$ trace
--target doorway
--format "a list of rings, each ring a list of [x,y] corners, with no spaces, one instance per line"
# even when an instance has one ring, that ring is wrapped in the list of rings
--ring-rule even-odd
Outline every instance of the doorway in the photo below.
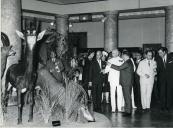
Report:
[[[81,53],[79,52],[83,50],[81,49],[86,49],[87,47],[87,32],[70,32],[68,35],[69,44],[70,48],[69,46],[70,51],[72,51],[73,56],[77,55],[79,53]]]

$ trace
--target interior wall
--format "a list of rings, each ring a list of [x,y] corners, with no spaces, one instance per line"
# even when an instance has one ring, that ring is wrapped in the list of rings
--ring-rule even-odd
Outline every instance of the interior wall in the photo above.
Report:
[[[155,7],[164,6],[173,5],[173,0],[110,0],[97,2],[83,3],[77,4],[61,5],[48,3],[34,0],[22,0],[22,9],[34,10],[37,11],[53,13],[58,14],[70,14],[96,12],[101,12],[111,10],[119,10],[134,9],[151,7]]]
[[[104,46],[104,26],[102,22],[84,22],[82,23],[73,23],[73,25],[70,29],[69,27],[69,32],[87,32],[87,47],[90,48],[103,48]]]
[[[153,7],[166,6],[173,5],[173,0],[140,0],[140,8],[144,8]]]
[[[165,19],[164,17],[161,17],[157,18],[152,18],[136,19],[120,20],[119,23],[119,47],[142,47],[143,44],[156,43],[161,43],[163,47],[164,46],[165,38]],[[70,32],[87,32],[88,34],[88,45],[87,43],[88,48],[103,48],[104,46],[104,24],[101,22],[87,22],[83,23],[74,23],[72,28],[69,29]]]
[[[153,44],[157,43],[161,43],[163,47],[165,44],[164,45],[165,39],[165,18],[163,17],[159,17],[161,18],[150,18],[138,19],[120,20],[119,23],[119,47],[142,47],[143,44],[147,44],[151,43]]]
[[[50,25],[52,24],[47,22],[42,22],[41,25],[41,31],[49,29],[55,29],[55,26],[54,25]]]

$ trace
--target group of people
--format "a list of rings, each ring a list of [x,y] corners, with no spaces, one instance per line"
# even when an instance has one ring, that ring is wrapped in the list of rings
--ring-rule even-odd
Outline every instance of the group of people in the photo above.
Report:
[[[85,57],[79,61],[77,58],[72,58],[71,63],[72,79],[77,82],[81,84],[88,94],[89,98],[93,101],[94,109],[96,111],[101,111],[101,103],[103,99],[103,93],[105,93],[106,101],[109,104],[109,92],[110,94],[112,112],[123,112],[125,116],[130,116],[132,112],[132,108],[135,107],[139,110],[147,112],[150,111],[151,105],[152,94],[154,93],[156,99],[160,105],[160,110],[164,112],[169,111],[173,105],[173,81],[170,76],[173,76],[173,54],[168,52],[165,47],[161,47],[157,52],[149,49],[144,52],[137,52],[134,57],[131,53],[124,49],[121,53],[117,48],[108,53],[104,51],[97,51],[95,52],[91,50],[88,52],[87,57]],[[58,68],[59,73],[63,68],[62,64],[59,61],[60,68]],[[117,94],[117,99],[116,96],[116,92]]]
[[[173,74],[173,57],[172,53],[168,54],[166,47],[161,47],[157,52],[149,49],[144,52],[145,53],[137,52],[135,58],[131,57],[133,56],[125,49],[122,53],[117,49],[112,50],[111,54],[105,54],[105,52],[97,51],[94,59],[94,52],[88,55],[88,57],[84,66],[83,75],[83,85],[85,89],[91,88],[91,94],[94,105],[94,109],[98,112],[101,108],[101,105],[103,89],[107,86],[110,90],[111,104],[112,112],[118,111],[120,112],[124,112],[124,116],[129,116],[132,112],[132,106],[137,108],[139,110],[147,112],[150,111],[151,105],[152,94],[154,93],[155,97],[160,106],[160,110],[164,112],[171,110],[173,103],[173,80],[170,78]],[[115,100],[115,92],[117,92],[117,97]],[[108,103],[108,95],[106,95],[106,100]]]

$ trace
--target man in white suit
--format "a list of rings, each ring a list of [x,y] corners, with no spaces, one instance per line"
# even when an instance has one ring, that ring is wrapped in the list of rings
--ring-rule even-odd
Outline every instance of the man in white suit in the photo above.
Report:
[[[115,112],[116,108],[115,96],[116,86],[117,88],[117,106],[118,111],[122,111],[121,108],[124,104],[123,103],[123,97],[122,88],[120,84],[119,83],[120,75],[120,71],[115,70],[111,68],[109,67],[111,66],[106,66],[105,71],[103,72],[108,73],[109,73],[108,78],[109,83],[110,81],[110,88],[111,98],[111,102],[112,112]],[[117,66],[119,66],[123,64],[123,59],[119,57],[119,53],[118,49],[114,49],[112,52],[112,57],[109,61],[108,59],[108,62]]]
[[[154,82],[155,77],[156,73],[156,67],[157,67],[156,63],[153,58],[153,54],[151,50],[147,50],[146,53],[146,58],[140,62],[137,70],[137,73],[140,77],[140,84],[141,94],[142,108],[145,110],[149,111],[150,109],[151,98]]]

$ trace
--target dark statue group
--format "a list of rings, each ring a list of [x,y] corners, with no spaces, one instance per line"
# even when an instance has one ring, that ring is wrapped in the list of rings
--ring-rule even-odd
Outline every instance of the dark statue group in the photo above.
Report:
[[[47,31],[45,30],[38,34],[38,22],[34,22],[28,22],[26,27],[24,34],[22,32],[16,31],[17,35],[23,40],[22,55],[21,60],[16,64],[11,65],[6,71],[5,82],[5,90],[3,93],[3,101],[2,99],[3,112],[6,113],[8,104],[9,94],[14,87],[17,93],[18,118],[18,124],[22,124],[22,111],[25,104],[29,104],[29,122],[33,122],[33,112],[34,106],[36,102],[36,95],[44,95],[40,91],[48,88],[50,98],[55,101],[56,104],[52,107],[56,107],[63,108],[61,113],[65,114],[67,119],[71,119],[72,121],[76,121],[82,114],[84,119],[88,121],[95,121],[94,117],[88,109],[87,103],[88,101],[87,96],[84,90],[80,85],[75,83],[68,77],[74,74],[69,74],[71,68],[69,63],[68,56],[68,47],[66,37],[61,34],[54,31]],[[1,38],[3,45],[1,49],[1,80],[3,76],[6,66],[8,56],[15,55],[15,53],[10,45],[9,39],[7,35],[1,32]],[[49,61],[54,56],[53,53],[55,53],[56,59],[55,64],[54,62],[56,68],[51,68],[53,67]],[[70,92],[74,91],[75,96]],[[56,94],[56,101],[54,100]],[[67,96],[68,94],[72,95]],[[76,105],[76,107],[73,106]]]

